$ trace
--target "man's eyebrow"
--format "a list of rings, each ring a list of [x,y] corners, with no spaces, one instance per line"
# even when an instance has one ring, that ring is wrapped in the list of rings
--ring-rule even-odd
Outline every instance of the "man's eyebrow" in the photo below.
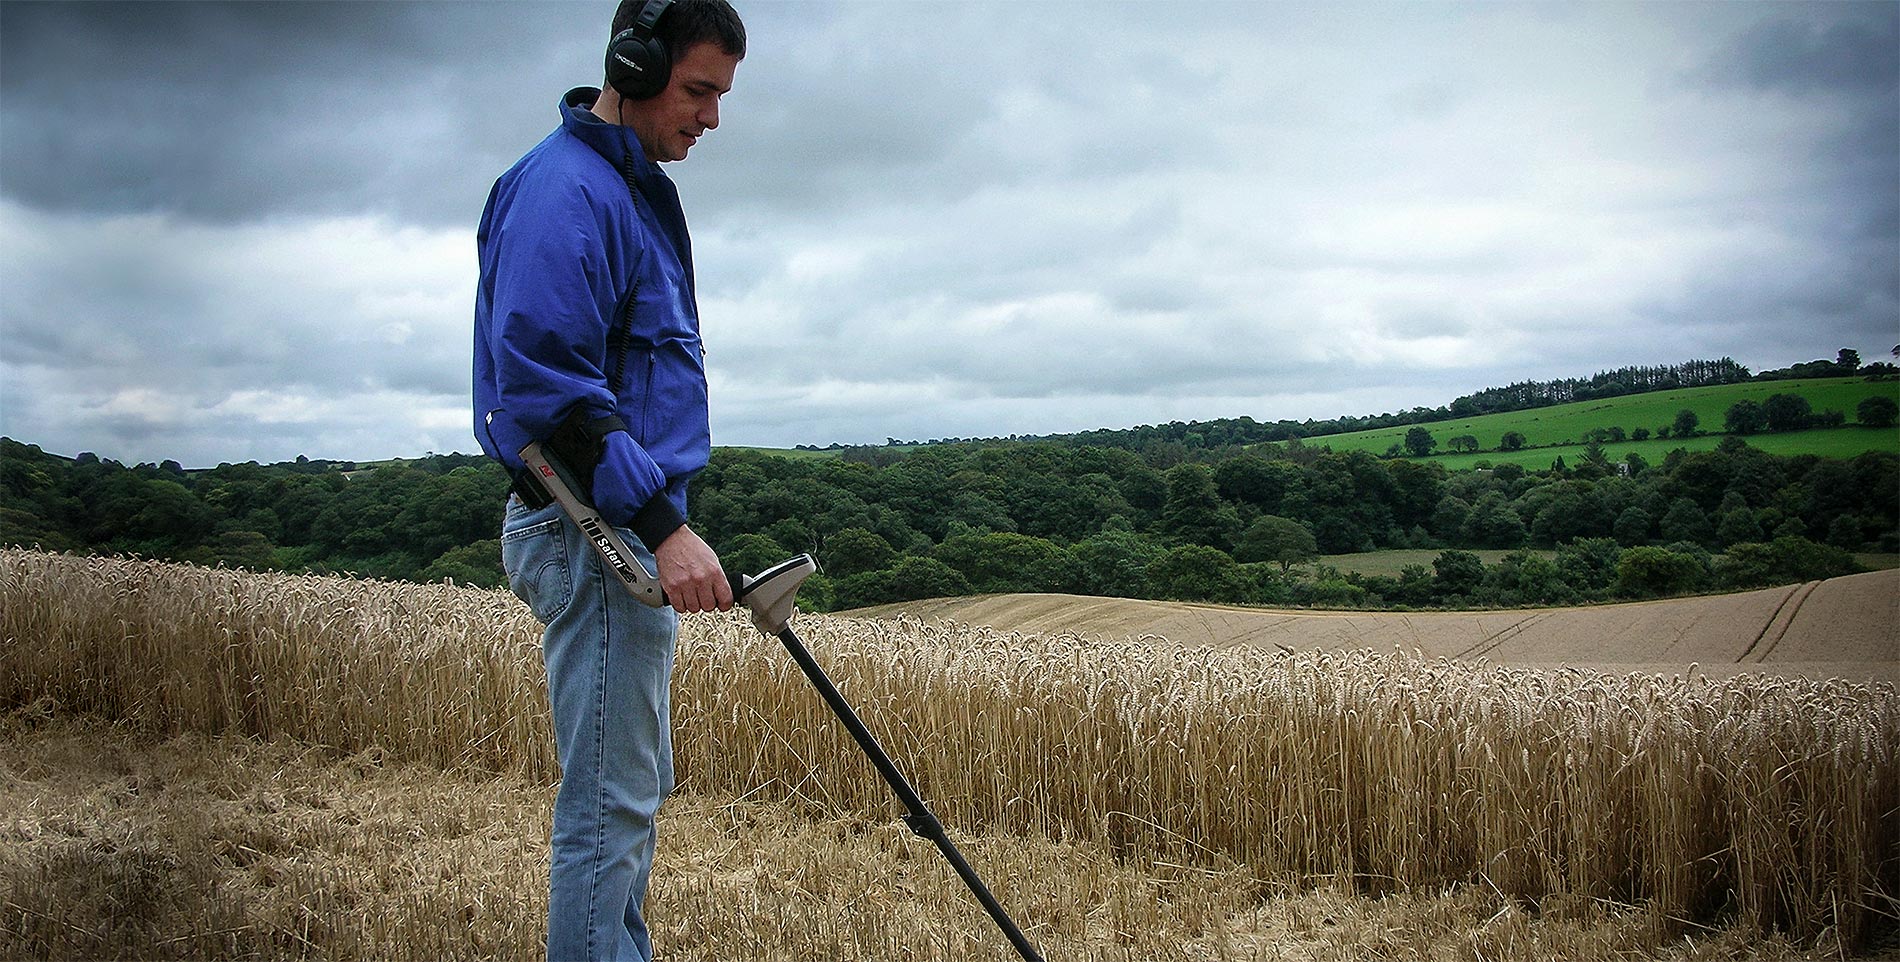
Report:
[[[723,86],[714,81],[703,78],[684,78],[684,86],[699,88],[703,91],[715,91],[721,94],[730,92],[731,88],[727,86]]]

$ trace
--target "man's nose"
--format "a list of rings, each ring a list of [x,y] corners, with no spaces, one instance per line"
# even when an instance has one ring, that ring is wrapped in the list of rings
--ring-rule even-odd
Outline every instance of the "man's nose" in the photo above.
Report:
[[[707,129],[714,129],[718,127],[719,123],[718,103],[716,101],[701,110],[698,118],[702,126]]]

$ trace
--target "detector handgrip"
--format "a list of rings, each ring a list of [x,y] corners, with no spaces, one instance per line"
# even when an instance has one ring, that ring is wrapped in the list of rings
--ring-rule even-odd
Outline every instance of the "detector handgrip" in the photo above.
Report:
[[[802,554],[775,565],[756,575],[735,577],[727,573],[732,585],[735,602],[745,604],[752,612],[754,625],[765,634],[775,635],[786,628],[795,609],[796,594],[803,581],[818,570],[817,562],[808,554]]]

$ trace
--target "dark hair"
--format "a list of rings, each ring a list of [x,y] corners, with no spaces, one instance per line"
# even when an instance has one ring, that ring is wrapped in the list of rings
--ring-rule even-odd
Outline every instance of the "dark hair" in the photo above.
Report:
[[[669,55],[677,62],[692,45],[704,42],[716,43],[725,54],[743,58],[746,52],[745,30],[738,14],[727,0],[674,0],[655,26],[654,35],[665,44]],[[621,0],[612,22],[612,36],[631,28],[648,0]]]

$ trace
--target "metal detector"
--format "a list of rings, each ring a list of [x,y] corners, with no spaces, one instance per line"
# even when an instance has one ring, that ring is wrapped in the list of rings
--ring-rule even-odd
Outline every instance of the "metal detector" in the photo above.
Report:
[[[745,604],[757,629],[778,639],[872,763],[908,812],[902,820],[915,835],[931,840],[1026,962],[1044,961],[953,843],[944,828],[823,671],[790,626],[798,586],[819,567],[810,554],[802,554],[753,575],[728,576],[736,603]],[[521,458],[549,495],[585,533],[606,566],[638,601],[656,608],[668,603],[656,577],[644,568],[612,525],[607,523],[575,481],[572,471],[538,443],[530,443],[520,452]]]

